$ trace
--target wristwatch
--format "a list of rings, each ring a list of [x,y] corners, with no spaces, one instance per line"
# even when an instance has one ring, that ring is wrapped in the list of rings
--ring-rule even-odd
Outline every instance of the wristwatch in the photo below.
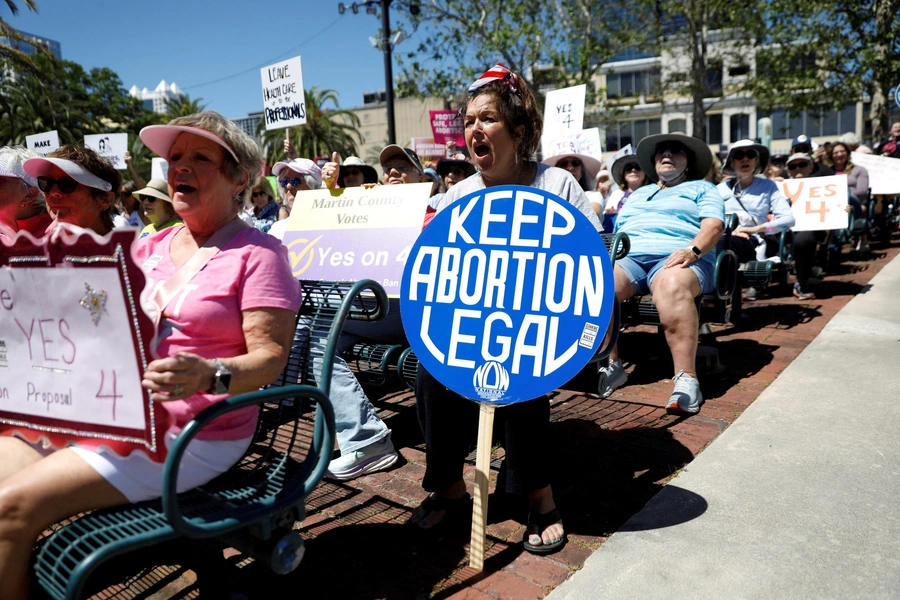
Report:
[[[691,251],[692,251],[696,258],[698,259],[702,256],[702,252],[700,248],[693,245],[687,248]]]
[[[214,359],[214,363],[217,369],[211,383],[210,387],[208,391],[215,394],[226,394],[229,392],[232,376],[231,372],[220,359]]]

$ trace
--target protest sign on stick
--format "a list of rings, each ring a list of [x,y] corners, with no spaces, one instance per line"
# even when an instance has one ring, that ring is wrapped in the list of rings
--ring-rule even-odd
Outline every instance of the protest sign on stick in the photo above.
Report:
[[[84,136],[84,145],[89,148],[95,151],[101,156],[109,160],[117,170],[123,170],[128,168],[125,162],[124,155],[128,148],[128,133],[103,133],[101,134],[89,134]]]
[[[551,155],[554,145],[561,139],[581,131],[583,127],[586,85],[581,85],[550,91],[546,95],[541,145],[542,155],[546,157]]]
[[[305,124],[307,122],[302,73],[301,57],[298,56],[266,67],[261,69],[262,92],[266,130],[272,130]],[[285,139],[288,140],[288,131],[285,131]]]
[[[102,238],[91,233],[51,235],[37,241],[25,232],[3,240],[0,249],[0,432],[60,448],[75,442],[107,447],[123,457],[140,448],[154,460],[164,461],[166,451],[161,439],[168,427],[168,415],[150,400],[150,393],[141,386],[142,376],[152,358],[153,323],[140,307],[140,295],[146,279],[131,257],[131,245],[137,237],[133,231],[116,231]]]
[[[851,161],[853,165],[863,167],[867,170],[869,177],[869,185],[872,195],[891,195],[900,194],[900,159],[884,156],[852,152]]]
[[[614,287],[611,263],[593,224],[569,203],[546,191],[518,186],[499,186],[469,194],[435,216],[410,250],[403,274],[400,302],[404,331],[421,365],[442,384],[463,397],[481,403],[477,462],[470,567],[483,568],[491,426],[495,408],[539,398],[565,384],[595,356],[609,325],[614,303]]]
[[[462,117],[457,110],[430,110],[430,119],[434,142],[436,144],[445,145],[447,141],[451,141],[458,147],[465,147],[464,131]]]
[[[27,136],[26,137],[26,147],[44,156],[54,151],[60,147],[58,133],[56,130]]]
[[[795,224],[791,229],[795,231],[846,229],[849,223],[849,215],[846,210],[848,203],[847,175],[836,175],[826,177],[789,179],[780,183],[783,192],[790,201]]]

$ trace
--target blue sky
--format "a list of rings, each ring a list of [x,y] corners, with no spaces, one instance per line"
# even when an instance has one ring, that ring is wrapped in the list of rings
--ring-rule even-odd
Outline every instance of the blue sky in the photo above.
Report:
[[[367,38],[377,36],[381,18],[361,12],[338,14],[338,0],[268,0],[264,2],[233,0],[160,0],[153,2],[137,2],[130,0],[38,0],[38,13],[31,13],[19,2],[20,13],[13,17],[4,5],[0,14],[12,27],[61,42],[63,58],[87,67],[109,67],[119,75],[126,90],[133,85],[154,89],[161,79],[179,84],[183,91],[232,119],[262,109],[260,67],[297,55],[302,57],[304,86],[337,90],[342,109],[361,105],[363,92],[384,89],[383,52],[374,49]],[[411,50],[420,41],[414,38],[398,44],[396,51]],[[392,26],[401,19],[392,11]],[[399,74],[395,62],[393,75]]]

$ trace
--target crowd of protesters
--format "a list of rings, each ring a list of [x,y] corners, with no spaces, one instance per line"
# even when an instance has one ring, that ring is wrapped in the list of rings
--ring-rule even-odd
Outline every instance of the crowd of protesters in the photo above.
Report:
[[[168,179],[141,180],[126,156],[132,180],[124,183],[118,170],[92,150],[71,144],[42,157],[21,147],[0,148],[0,236],[26,231],[36,238],[60,228],[82,228],[103,236],[119,226],[141,228],[136,252],[151,280],[165,281],[213,238],[221,245],[189,301],[161,309],[159,358],[150,364],[143,383],[173,416],[172,435],[203,407],[234,393],[255,389],[274,379],[299,339],[290,340],[299,296],[282,243],[293,206],[310,190],[431,183],[423,226],[466,194],[499,185],[525,185],[554,193],[583,214],[597,230],[628,233],[632,251],[614,267],[615,293],[620,301],[651,293],[674,364],[673,391],[665,409],[675,414],[696,415],[703,403],[696,363],[699,318],[694,298],[711,289],[716,247],[729,212],[738,215],[738,227],[732,232],[733,248],[741,263],[779,259],[780,233],[795,225],[789,202],[778,183],[784,180],[847,174],[850,212],[859,220],[887,209],[870,196],[867,169],[852,163],[852,153],[865,151],[900,159],[900,122],[892,124],[890,136],[869,150],[852,133],[830,143],[816,144],[805,135],[796,136],[788,153],[776,153],[754,140],[740,140],[717,157],[701,140],[678,133],[651,135],[617,152],[606,163],[563,142],[540,163],[534,159],[542,134],[542,119],[530,86],[516,73],[498,64],[472,83],[460,101],[466,148],[449,148],[446,158],[424,164],[413,150],[392,143],[381,150],[377,168],[354,156],[302,157],[285,141],[285,159],[271,167],[274,182],[262,174],[259,145],[229,121],[209,111],[142,130],[140,137],[147,147],[168,161]],[[15,597],[25,597],[29,549],[45,526],[80,511],[159,497],[162,470],[137,459],[112,456],[96,445],[84,444],[55,452],[18,438],[0,437],[6,459],[0,473],[0,578]],[[473,405],[447,389],[420,365],[416,382],[417,414],[426,446],[427,465],[422,486],[430,495],[412,512],[410,523],[429,530],[470,504],[462,470],[475,420]],[[502,410],[507,491],[527,497],[530,510],[524,548],[533,553],[555,552],[566,543],[565,529],[550,486],[553,465],[535,441],[549,436],[549,399],[545,396]],[[399,457],[387,428],[346,363],[337,357],[331,386],[340,455],[329,464],[328,476],[342,481],[393,466]],[[195,462],[178,482],[184,489],[199,485],[231,466],[245,451],[256,424],[256,411],[247,409],[221,423],[212,436],[191,446]],[[795,232],[788,246],[797,272],[792,294],[804,302],[815,298],[815,282],[830,265],[828,253],[841,243],[843,231]],[[604,398],[628,381],[616,348],[605,369]],[[200,317],[215,314],[223,327],[199,346],[193,336]],[[396,309],[393,325],[357,334],[404,339]],[[855,249],[868,250],[866,231],[860,232]],[[756,299],[756,289],[742,290],[745,300]]]

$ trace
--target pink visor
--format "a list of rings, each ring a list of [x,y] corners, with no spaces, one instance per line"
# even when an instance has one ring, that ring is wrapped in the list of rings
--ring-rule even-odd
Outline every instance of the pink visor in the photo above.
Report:
[[[226,142],[216,135],[204,129],[186,126],[160,125],[152,125],[143,128],[140,133],[141,140],[148,148],[158,155],[168,160],[171,148],[180,134],[189,133],[211,140],[226,149],[236,162],[240,163],[236,154]]]

